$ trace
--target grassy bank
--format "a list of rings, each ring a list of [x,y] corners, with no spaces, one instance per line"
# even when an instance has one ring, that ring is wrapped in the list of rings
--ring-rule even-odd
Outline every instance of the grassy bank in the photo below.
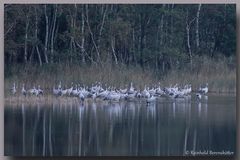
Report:
[[[183,71],[179,70],[173,70],[168,73],[162,80],[168,84],[183,83],[181,84],[190,83],[193,85],[193,89],[194,89],[198,88],[200,84],[208,83],[209,85],[209,92],[224,93],[236,93],[236,68],[235,63],[230,60],[226,58],[221,59],[217,60],[207,59],[209,58],[205,57],[201,59],[198,59],[196,63],[193,66],[193,71],[189,71],[187,68],[183,69]]]
[[[35,85],[41,85],[41,88],[52,91],[52,87],[62,81],[64,87],[70,87],[71,82],[83,84],[90,86],[98,80],[104,84],[120,87],[123,87],[127,85],[132,81],[135,87],[143,89],[144,85],[151,86],[161,81],[162,86],[168,86],[176,83],[180,85],[191,83],[193,90],[197,88],[202,84],[209,83],[209,92],[230,93],[236,93],[236,71],[235,67],[231,67],[225,60],[214,61],[206,58],[196,61],[190,70],[189,64],[181,68],[174,68],[170,70],[165,74],[162,74],[154,70],[145,68],[144,72],[140,67],[127,66],[125,65],[112,66],[107,64],[102,67],[96,66],[86,66],[72,65],[58,64],[46,65],[42,67],[29,65],[15,65],[7,68],[5,67],[5,96],[9,96],[9,90],[14,81],[20,89],[23,83],[25,83],[27,89]]]

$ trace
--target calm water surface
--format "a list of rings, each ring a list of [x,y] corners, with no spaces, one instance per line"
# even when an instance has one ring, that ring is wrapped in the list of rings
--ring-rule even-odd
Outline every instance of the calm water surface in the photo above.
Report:
[[[16,105],[5,105],[5,155],[12,155],[19,156],[23,155],[34,156],[56,155],[73,156],[118,155],[129,156],[145,155],[150,156],[185,155],[193,155],[190,153],[207,151],[220,152],[235,152],[236,130],[236,96],[228,95],[210,95],[199,101],[194,97],[183,100],[179,99],[175,100],[165,98],[161,98],[155,103],[149,105],[143,100],[138,100],[131,102],[124,102],[114,103],[108,102],[84,103],[84,104],[69,100],[69,103],[61,103],[55,99],[51,105],[45,105],[37,102],[31,105],[27,105],[23,103]]]

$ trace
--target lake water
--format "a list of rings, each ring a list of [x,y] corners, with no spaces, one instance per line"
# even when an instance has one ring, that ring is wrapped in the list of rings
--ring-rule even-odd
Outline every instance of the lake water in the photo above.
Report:
[[[235,153],[236,129],[236,96],[230,95],[210,95],[199,101],[194,97],[186,99],[175,99],[161,98],[155,103],[149,105],[143,100],[138,100],[131,102],[121,102],[117,103],[107,102],[98,102],[94,103],[90,102],[80,103],[71,100],[67,103],[62,103],[56,99],[52,104],[44,105],[44,103],[37,102],[31,105],[27,105],[23,103],[15,105],[5,104],[5,127],[4,131],[5,135],[5,155],[23,156],[21,155],[48,156],[54,155],[61,156],[94,156],[99,155],[106,156],[110,155],[125,156],[164,156],[201,155],[232,155]]]

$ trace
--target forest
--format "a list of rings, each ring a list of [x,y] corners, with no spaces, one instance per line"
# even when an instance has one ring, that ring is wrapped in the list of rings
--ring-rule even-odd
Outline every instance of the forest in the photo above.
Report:
[[[75,80],[90,84],[98,80],[110,84],[125,85],[131,81],[140,86],[161,81],[164,85],[190,83],[196,86],[208,82],[212,92],[236,92],[236,5],[232,4],[46,4],[4,4],[4,41],[5,79],[10,83],[18,79],[19,83],[29,81],[29,84],[40,83],[47,88],[61,80],[68,84]]]

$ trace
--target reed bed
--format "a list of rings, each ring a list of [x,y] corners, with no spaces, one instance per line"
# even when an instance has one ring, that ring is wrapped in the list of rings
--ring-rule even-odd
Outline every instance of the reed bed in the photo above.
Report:
[[[152,69],[145,68],[144,70],[137,66],[130,66],[122,65],[114,66],[109,64],[105,64],[104,67],[94,66],[87,66],[63,64],[56,64],[46,65],[42,67],[30,65],[15,65],[5,69],[5,97],[10,96],[10,89],[15,81],[19,93],[24,82],[25,88],[28,89],[38,85],[48,94],[52,94],[52,88],[58,84],[61,80],[63,88],[69,88],[72,81],[74,84],[78,83],[82,85],[90,86],[97,81],[98,81],[109,86],[121,87],[122,88],[129,87],[131,81],[135,85],[133,86],[139,89],[143,89],[145,85],[152,87],[160,82],[162,86],[168,86],[177,84],[181,85],[192,84],[192,89],[195,90],[199,88],[199,86],[208,83],[209,85],[209,92],[224,93],[236,93],[236,67],[230,65],[226,59],[216,61],[206,58],[198,58],[193,65],[191,71],[189,68],[189,64],[181,68],[174,68],[163,74]],[[47,98],[50,99],[55,98],[48,95]]]

